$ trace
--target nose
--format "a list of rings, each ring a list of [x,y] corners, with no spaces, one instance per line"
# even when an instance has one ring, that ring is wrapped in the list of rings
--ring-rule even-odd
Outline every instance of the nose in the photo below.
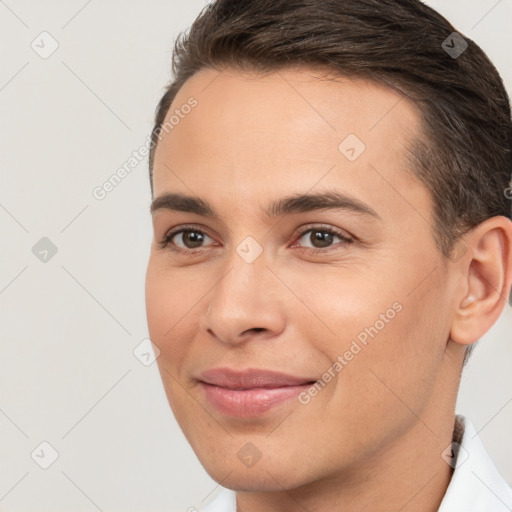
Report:
[[[267,267],[267,263],[262,254],[255,262],[247,263],[235,253],[226,270],[221,276],[204,302],[204,309],[201,315],[201,327],[207,335],[223,343],[231,345],[238,345],[252,339],[269,339],[278,335],[283,330],[285,322],[285,314],[281,306],[279,282],[272,271]]]

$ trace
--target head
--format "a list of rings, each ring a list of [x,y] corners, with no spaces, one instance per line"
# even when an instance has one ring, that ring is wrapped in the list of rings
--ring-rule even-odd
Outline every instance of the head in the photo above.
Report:
[[[476,342],[496,320],[506,304],[512,280],[512,234],[511,211],[512,129],[509,99],[496,69],[478,46],[467,38],[453,42],[454,28],[438,14],[417,0],[220,0],[206,7],[188,32],[176,41],[173,63],[174,76],[157,108],[150,159],[155,237],[148,266],[146,292],[149,335],[161,352],[158,362],[167,396],[178,422],[207,471],[229,488],[272,490],[277,484],[292,488],[340,471],[354,472],[358,463],[382,453],[424,416],[452,413],[462,367]],[[233,417],[219,409],[205,390],[204,374],[217,367],[237,369],[263,368],[300,377],[305,385],[297,397],[248,417]],[[297,449],[307,452],[308,467],[296,460]],[[456,57],[443,42],[448,39],[449,47],[464,48]],[[256,465],[242,463],[246,453]]]

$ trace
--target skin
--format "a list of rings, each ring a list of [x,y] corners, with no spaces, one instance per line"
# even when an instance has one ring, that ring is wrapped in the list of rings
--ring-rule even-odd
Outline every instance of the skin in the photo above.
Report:
[[[153,212],[154,237],[147,271],[146,298],[149,335],[161,352],[157,360],[168,400],[182,430],[209,475],[224,486],[237,491],[237,509],[248,512],[298,510],[318,511],[391,510],[423,512],[437,510],[449,483],[452,470],[440,455],[451,442],[455,405],[465,347],[479,339],[500,316],[512,278],[512,223],[504,217],[493,217],[467,233],[455,259],[444,258],[433,238],[433,203],[425,186],[413,176],[407,153],[408,142],[419,134],[420,124],[417,107],[392,89],[362,79],[319,80],[313,69],[293,68],[263,75],[233,70],[202,70],[185,83],[175,99],[169,114],[193,96],[199,104],[162,139],[156,150],[154,168],[154,197],[177,192],[202,198],[218,212],[219,218],[159,208]],[[320,379],[363,329],[373,325],[396,302],[403,307],[307,405],[295,400],[255,418],[233,418],[220,414],[205,399],[195,377],[211,367],[261,368]],[[269,218],[263,212],[270,202],[291,194],[334,190],[357,199],[373,209],[378,217],[342,209],[320,210]],[[167,232],[189,223],[206,235],[199,250],[182,234],[174,237],[174,247],[189,251],[182,253],[159,247]],[[315,244],[311,230],[319,223],[356,239],[349,244],[334,236],[328,245]],[[337,148],[350,133],[365,143],[366,150],[352,163]],[[250,235],[264,250],[251,264],[243,260],[235,250]],[[247,444],[262,457],[252,468],[243,464],[237,454]]]

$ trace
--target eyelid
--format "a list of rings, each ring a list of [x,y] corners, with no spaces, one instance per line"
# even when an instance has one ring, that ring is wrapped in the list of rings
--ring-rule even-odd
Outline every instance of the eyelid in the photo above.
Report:
[[[311,231],[321,231],[330,233],[340,238],[343,244],[350,244],[359,240],[357,238],[346,231],[328,224],[318,223],[300,227],[294,236],[294,242],[292,243],[292,247],[306,234]],[[329,251],[338,249],[339,243],[337,243],[329,247],[321,249],[306,247],[299,248],[305,252],[308,252],[314,254],[320,254],[329,252]]]
[[[350,244],[355,242],[359,239],[347,232],[331,225],[320,223],[303,226],[297,229],[293,236],[293,241],[290,247],[294,247],[297,242],[307,233],[314,230],[327,232],[339,237],[344,244]],[[168,248],[172,238],[180,233],[190,231],[199,233],[213,239],[206,231],[205,229],[196,225],[181,225],[167,231],[159,245],[162,249]],[[301,249],[306,252],[317,254],[327,253],[331,250],[336,250],[339,243],[326,248],[316,248],[302,247]],[[187,254],[198,254],[204,252],[209,247],[201,247],[194,249],[184,249],[175,245],[170,250]]]
[[[203,227],[199,227],[196,225],[188,225],[187,224],[178,226],[167,231],[164,235],[162,240],[158,244],[161,249],[166,249],[171,242],[171,239],[175,236],[183,232],[190,231],[196,232],[206,236],[213,239],[206,231]],[[177,252],[180,252],[188,254],[193,253],[198,253],[204,251],[207,247],[202,247],[195,249],[184,249],[175,245],[170,250]]]

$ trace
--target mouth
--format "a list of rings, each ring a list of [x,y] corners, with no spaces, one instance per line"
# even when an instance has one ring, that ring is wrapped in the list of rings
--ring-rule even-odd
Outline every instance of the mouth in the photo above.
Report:
[[[252,417],[262,415],[280,405],[288,404],[302,392],[306,390],[317,381],[308,377],[293,376],[269,370],[251,369],[240,371],[227,368],[216,368],[202,373],[198,378],[199,384],[202,389],[207,402],[222,414],[233,417]]]

